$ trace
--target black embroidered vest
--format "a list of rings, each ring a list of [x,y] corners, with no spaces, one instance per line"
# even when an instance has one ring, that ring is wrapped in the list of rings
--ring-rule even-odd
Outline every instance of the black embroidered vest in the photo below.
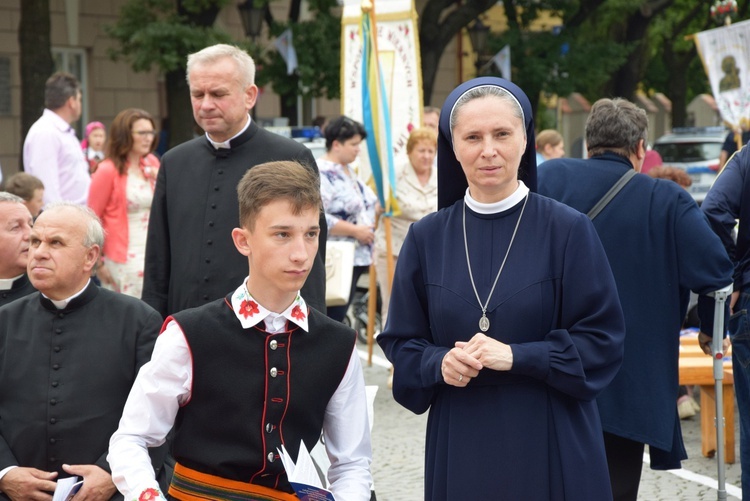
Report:
[[[186,310],[172,316],[182,328],[192,354],[193,380],[191,399],[179,410],[175,425],[176,432],[173,444],[173,455],[177,461],[192,469],[234,480],[249,482],[292,493],[277,451],[283,444],[296,461],[301,438],[309,450],[313,448],[321,433],[326,406],[338,387],[345,373],[354,347],[355,337],[352,330],[313,309],[309,310],[309,333],[287,321],[288,331],[275,334],[265,333],[263,322],[251,329],[243,329],[231,308],[228,297],[197,308]]]

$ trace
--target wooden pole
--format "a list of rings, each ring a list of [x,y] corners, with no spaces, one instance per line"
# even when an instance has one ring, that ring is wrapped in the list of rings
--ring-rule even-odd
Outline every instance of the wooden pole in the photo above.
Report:
[[[367,342],[368,352],[368,366],[372,366],[372,358],[374,343],[374,333],[378,291],[377,286],[378,281],[374,261],[370,268],[370,272],[368,307]],[[387,279],[388,290],[391,290],[394,271],[393,257],[392,252],[392,240],[391,217],[383,217],[382,220],[384,227],[386,242],[386,254],[387,276],[380,279],[381,283]]]
[[[372,361],[374,342],[374,334],[375,312],[377,304],[377,280],[374,261],[370,266],[369,273],[369,286],[368,309],[367,338],[368,357],[367,362],[368,367],[372,366]]]

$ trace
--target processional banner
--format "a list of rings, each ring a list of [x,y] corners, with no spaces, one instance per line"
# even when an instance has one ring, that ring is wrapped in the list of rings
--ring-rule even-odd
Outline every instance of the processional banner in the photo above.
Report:
[[[363,17],[362,0],[345,0],[342,19],[341,64],[342,114],[363,123],[369,131],[368,122],[374,127],[374,137],[368,138],[377,142],[376,147],[361,148],[359,174],[364,181],[374,180],[381,203],[385,209],[392,194],[394,171],[408,161],[406,146],[410,131],[422,124],[422,84],[416,11],[412,0],[369,0],[373,16]]]
[[[697,49],[709,79],[710,84],[721,118],[734,129],[743,126],[750,129],[750,20],[697,33],[694,37]]]

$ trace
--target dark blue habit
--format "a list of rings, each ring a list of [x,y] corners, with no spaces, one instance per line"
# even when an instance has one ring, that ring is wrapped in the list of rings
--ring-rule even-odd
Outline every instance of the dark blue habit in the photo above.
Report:
[[[616,281],[627,327],[627,337],[623,366],[611,385],[597,398],[603,429],[608,433],[650,445],[652,469],[680,468],[680,460],[686,458],[676,404],[678,388],[679,333],[685,317],[690,290],[703,295],[731,284],[733,267],[719,239],[690,195],[675,183],[638,173],[594,220],[594,225],[605,249]],[[558,159],[545,162],[539,169],[539,192],[586,213],[622,175],[633,167],[629,160],[611,152],[588,159]],[[703,296],[698,299],[703,332],[712,334],[713,299]]]
[[[533,113],[527,95],[513,83],[497,77],[480,77],[459,85],[448,97],[441,110],[438,144],[438,211],[411,226],[396,267],[387,325],[377,340],[394,366],[393,398],[416,414],[430,410],[427,428],[425,467],[425,500],[454,500],[612,500],[600,419],[594,399],[614,377],[623,359],[624,323],[615,285],[604,251],[589,218],[538,194]],[[523,111],[526,144],[517,175],[530,191],[518,232],[486,311],[491,325],[486,335],[511,346],[513,361],[511,371],[484,369],[464,389],[445,384],[441,372],[441,360],[457,341],[468,341],[477,333],[481,310],[470,281],[463,236],[462,214],[468,182],[454,153],[450,122],[454,106],[467,91],[484,86],[501,87],[514,96]],[[478,295],[485,303],[510,242],[523,202],[489,216],[466,209],[468,250]]]
[[[430,410],[426,443],[425,500],[491,499],[496,500],[611,500],[609,477],[595,397],[611,382],[621,364],[624,335],[624,323],[614,280],[598,236],[587,217],[552,200],[530,193],[521,224],[486,313],[491,323],[488,335],[512,346],[514,366],[507,372],[485,369],[463,389],[444,384],[440,362],[456,341],[468,341],[477,331],[481,312],[470,282],[462,234],[462,200],[412,225],[397,262],[387,325],[377,339],[394,366],[393,398],[416,414]],[[485,302],[506,251],[523,202],[504,212],[487,215],[465,210],[470,259],[479,296]]]

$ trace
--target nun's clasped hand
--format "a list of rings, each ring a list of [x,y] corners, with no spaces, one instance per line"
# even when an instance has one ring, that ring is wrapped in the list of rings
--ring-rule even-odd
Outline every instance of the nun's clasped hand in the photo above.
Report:
[[[511,369],[513,362],[513,354],[510,346],[486,335],[481,333],[477,333],[467,342],[457,342],[456,347],[463,349],[465,353],[481,363],[482,367],[500,371],[507,371]]]
[[[464,387],[468,385],[472,378],[476,377],[483,366],[478,360],[459,347],[454,347],[444,357],[441,364],[441,373],[446,384],[458,387]]]

